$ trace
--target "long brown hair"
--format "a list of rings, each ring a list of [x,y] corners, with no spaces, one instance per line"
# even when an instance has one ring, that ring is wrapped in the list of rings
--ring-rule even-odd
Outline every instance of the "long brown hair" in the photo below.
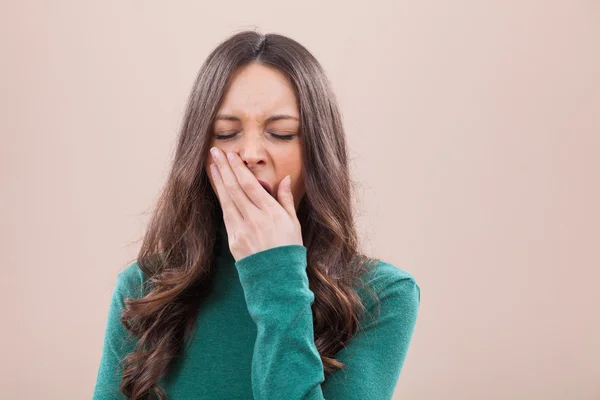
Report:
[[[194,328],[199,306],[211,283],[217,229],[222,215],[219,203],[205,172],[204,165],[208,155],[212,124],[234,71],[252,62],[259,62],[278,69],[288,76],[298,96],[306,193],[298,207],[297,215],[301,223],[304,245],[307,249],[307,272],[310,288],[315,296],[313,306],[314,340],[327,375],[345,366],[334,357],[360,327],[360,317],[365,308],[356,290],[360,285],[358,278],[380,260],[359,254],[352,204],[352,182],[349,175],[348,152],[341,117],[334,94],[321,66],[311,53],[299,43],[283,35],[244,31],[235,34],[222,42],[212,51],[200,69],[187,103],[171,170],[144,237],[137,259],[139,267],[147,276],[143,298],[126,300],[121,322],[137,340],[135,350],[124,357],[121,391],[133,399],[168,398],[158,382],[168,373],[173,360],[186,352],[186,342]]]

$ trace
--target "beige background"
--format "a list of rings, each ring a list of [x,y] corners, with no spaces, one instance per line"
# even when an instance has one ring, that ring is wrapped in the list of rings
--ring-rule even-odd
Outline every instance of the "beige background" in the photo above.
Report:
[[[414,273],[422,289],[421,309],[413,341],[396,392],[396,399],[535,399],[588,400],[600,398],[600,1],[373,1],[362,3],[315,1],[238,1],[229,2],[81,1],[2,2],[0,8],[1,207],[2,303],[0,394],[1,399],[90,399],[98,367],[111,290],[118,272],[136,255],[140,238],[166,174],[186,98],[202,61],[219,41],[244,27],[286,34],[306,45],[323,64],[339,97],[353,159],[353,178],[360,183],[358,209],[365,250]]]

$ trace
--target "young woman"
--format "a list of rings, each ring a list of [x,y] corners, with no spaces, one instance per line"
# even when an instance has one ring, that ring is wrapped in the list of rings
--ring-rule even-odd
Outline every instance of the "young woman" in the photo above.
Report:
[[[354,219],[345,133],[334,95],[319,62],[303,46],[286,36],[245,31],[226,39],[211,53],[200,70],[188,102],[170,174],[137,258],[118,274],[110,306],[102,356],[93,399],[253,399],[391,399],[412,337],[420,301],[420,290],[411,274],[383,261],[359,253]]]

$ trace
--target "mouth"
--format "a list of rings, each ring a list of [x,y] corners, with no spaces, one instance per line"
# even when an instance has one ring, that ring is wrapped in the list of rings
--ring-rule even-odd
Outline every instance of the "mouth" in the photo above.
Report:
[[[273,196],[273,191],[270,185],[267,183],[259,179],[257,179],[258,181],[268,193],[272,196]]]

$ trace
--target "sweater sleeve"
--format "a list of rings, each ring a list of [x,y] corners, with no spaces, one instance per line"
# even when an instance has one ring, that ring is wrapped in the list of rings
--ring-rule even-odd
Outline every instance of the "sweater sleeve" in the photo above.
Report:
[[[314,293],[310,290],[306,273],[307,261],[307,248],[300,245],[285,245],[258,252],[238,260],[236,264],[249,312],[257,327],[257,332],[251,368],[251,377],[254,399],[261,400],[281,399],[300,400],[340,399],[349,400],[386,400],[391,399],[405,359],[415,324],[420,300],[420,291],[412,276],[394,272],[383,274],[374,281],[380,302],[368,306],[369,313],[377,309],[377,318],[372,318],[363,325],[360,335],[356,335],[336,354],[336,358],[345,363],[345,368],[334,373],[325,381],[323,365],[314,340],[313,317],[311,306],[314,301]],[[396,268],[386,263],[389,272]]]
[[[126,355],[134,350],[136,342],[135,338],[130,336],[128,332],[122,324],[120,314],[124,307],[124,298],[141,298],[141,292],[140,271],[136,271],[138,265],[134,263],[125,270],[119,273],[112,291],[105,331],[102,352],[93,396],[93,400],[124,400],[128,398],[120,391],[122,372],[122,366],[121,359]]]

